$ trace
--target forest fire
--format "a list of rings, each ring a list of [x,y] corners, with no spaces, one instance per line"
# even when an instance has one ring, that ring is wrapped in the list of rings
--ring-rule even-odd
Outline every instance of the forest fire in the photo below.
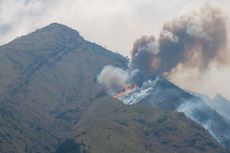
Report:
[[[125,84],[119,92],[119,93],[113,96],[113,97],[118,99],[119,98],[127,95],[133,91],[138,87],[136,83],[132,83],[131,85],[127,85]]]

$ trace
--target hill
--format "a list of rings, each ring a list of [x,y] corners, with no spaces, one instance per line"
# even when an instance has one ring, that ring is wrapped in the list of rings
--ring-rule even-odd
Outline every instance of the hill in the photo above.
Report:
[[[103,153],[123,152],[127,153],[140,151],[153,152],[163,151],[170,152],[175,152],[180,150],[186,152],[224,152],[224,149],[201,127],[183,115],[173,111],[164,111],[157,108],[149,107],[148,103],[139,104],[131,106],[127,106],[119,101],[107,97],[101,98],[107,95],[104,90],[97,82],[97,76],[101,70],[106,65],[111,65],[126,68],[128,64],[128,60],[120,55],[112,52],[94,43],[92,43],[82,38],[78,32],[64,25],[53,23],[48,26],[29,34],[16,39],[9,43],[0,47],[0,153],[65,153],[66,148],[69,153],[74,152],[82,152]],[[176,98],[172,100],[177,102]]]
[[[0,68],[2,73],[0,73],[0,130],[0,152],[4,153],[15,152],[19,153],[24,152],[47,152],[51,151],[68,130],[78,121],[84,109],[91,100],[102,93],[100,88],[96,81],[97,74],[104,66],[110,64],[126,67],[127,59],[117,54],[111,52],[95,44],[85,40],[80,36],[78,32],[66,26],[55,23],[38,30],[30,34],[19,38],[5,45],[0,47]]]
[[[222,98],[215,98],[216,102],[216,105],[221,106],[226,108],[224,109],[219,107],[218,109],[213,109],[212,105],[209,105],[209,102],[206,102],[200,97],[183,90],[166,79],[159,76],[153,80],[149,80],[140,87],[129,94],[120,98],[125,104],[131,105],[137,103],[150,103],[153,107],[158,108],[162,110],[168,110],[173,111],[180,112],[184,113],[187,117],[203,126],[215,139],[229,150],[230,150],[230,121],[223,115],[218,112],[222,111],[223,112],[229,108],[226,101],[221,103],[221,101],[216,101]],[[208,100],[206,97],[206,101]]]
[[[119,101],[108,97],[101,97],[103,98],[98,98],[84,114],[79,122],[73,129],[69,135],[69,138],[60,146],[59,151],[71,142],[70,140],[76,144],[80,145],[82,150],[79,153],[84,151],[88,153],[162,153],[185,153],[192,153],[197,152],[201,153],[205,152],[210,153],[217,153],[224,152],[221,145],[220,145],[209,135],[207,131],[197,124],[188,119],[183,113],[177,113],[173,111],[163,111],[153,107],[145,103],[140,103],[132,105],[126,105]],[[63,152],[70,152],[71,147],[69,147]]]

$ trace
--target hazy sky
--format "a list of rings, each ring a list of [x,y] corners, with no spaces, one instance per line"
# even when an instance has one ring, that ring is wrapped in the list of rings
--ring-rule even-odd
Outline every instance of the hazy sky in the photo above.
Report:
[[[62,23],[79,31],[82,36],[87,39],[106,47],[111,50],[118,52],[124,55],[129,55],[129,52],[132,48],[133,42],[142,35],[158,35],[163,23],[171,19],[189,12],[198,10],[207,3],[221,8],[226,15],[230,14],[229,7],[230,9],[230,0],[149,0],[0,0],[0,44],[3,44],[15,38],[15,37],[23,35],[54,22]],[[187,86],[182,83],[182,86],[210,94],[217,92],[223,93],[226,96],[230,97],[230,87],[229,78],[226,83],[226,77],[230,78],[230,69],[225,70],[221,70],[220,76],[214,76],[217,74],[212,71],[212,81],[214,81],[213,85],[216,88],[211,91],[208,85],[199,86],[195,83],[195,87]],[[206,80],[206,84],[210,84]]]
[[[157,35],[161,27],[162,23],[173,18],[185,13],[201,8],[204,4],[208,2],[213,5],[221,7],[223,9],[229,10],[230,6],[230,0],[194,0],[190,1],[186,0],[0,0],[0,42],[3,44],[23,34],[26,34],[38,28],[48,25],[49,23],[56,22],[62,23],[71,27],[77,30],[87,39],[98,43],[101,45],[105,46],[109,49],[119,52],[127,56],[132,47],[133,41],[143,35],[148,35],[152,34]]]

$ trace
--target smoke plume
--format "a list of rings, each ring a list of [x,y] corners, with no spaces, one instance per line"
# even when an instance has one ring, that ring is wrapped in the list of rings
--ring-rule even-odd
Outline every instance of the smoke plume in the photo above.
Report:
[[[147,37],[149,36],[143,36],[143,37],[137,40],[136,41],[134,44],[133,51],[132,49],[131,56],[132,59],[130,65],[130,69],[134,69],[138,70],[137,74],[135,75],[133,79],[134,79],[136,83],[140,83],[146,80],[152,76],[153,76],[155,70],[153,65],[150,64],[154,61],[154,56],[157,52],[158,47],[154,37],[153,36]],[[155,64],[157,64],[156,62]]]
[[[214,8],[207,6],[199,12],[177,18],[165,24],[164,25],[157,41],[153,36],[147,37],[145,36],[135,42],[133,49],[131,53],[131,69],[138,69],[139,71],[138,75],[135,79],[139,83],[154,77],[159,74],[163,74],[167,76],[176,71],[176,70],[179,65],[181,69],[195,68],[201,72],[206,71],[212,63],[216,63],[220,65],[223,65],[227,63],[226,55],[228,50],[226,49],[227,43],[227,29],[226,18],[219,9]]]
[[[129,76],[128,72],[120,68],[109,65],[105,67],[104,67],[99,75],[97,79],[99,83],[105,87],[111,94],[115,93],[121,89],[127,82],[129,78]]]
[[[198,84],[202,85],[200,82],[210,83],[206,76],[212,72],[218,73],[220,67],[222,68],[229,64],[229,53],[227,49],[228,44],[227,17],[218,9],[207,5],[199,11],[176,18],[164,24],[158,37],[150,36],[143,36],[135,41],[131,53],[131,58],[129,68],[127,71],[121,70],[121,69],[109,66],[102,70],[102,71],[98,78],[99,83],[100,83],[110,90],[117,86],[119,87],[131,80],[141,86],[145,81],[153,79],[158,75],[163,75],[172,81],[189,89],[194,89],[193,86]],[[204,75],[207,80],[200,80]],[[192,83],[192,87],[186,84]],[[199,91],[199,86],[198,87],[195,91]],[[194,81],[186,81],[189,79]],[[214,80],[209,77],[209,80]]]

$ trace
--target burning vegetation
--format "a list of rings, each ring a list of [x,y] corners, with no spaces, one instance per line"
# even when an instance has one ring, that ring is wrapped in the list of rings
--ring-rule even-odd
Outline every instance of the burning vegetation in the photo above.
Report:
[[[134,90],[138,87],[136,83],[132,83],[131,85],[127,85],[125,84],[117,94],[112,97],[119,99],[121,97],[125,96],[134,91],[136,91]]]
[[[193,13],[175,19],[163,25],[162,30],[158,38],[151,36],[144,36],[134,42],[133,48],[131,52],[131,61],[127,70],[111,66],[106,66],[101,72],[98,77],[98,82],[102,84],[112,96],[116,98],[123,96],[129,93],[139,86],[141,86],[146,80],[153,80],[156,76],[161,75],[167,77],[174,73],[178,73],[177,69],[180,69],[180,72],[191,68],[196,69],[200,75],[207,70],[208,70],[213,63],[220,66],[224,66],[229,62],[226,58],[228,53],[227,50],[227,18],[219,9],[211,7],[207,5],[198,12]]]

